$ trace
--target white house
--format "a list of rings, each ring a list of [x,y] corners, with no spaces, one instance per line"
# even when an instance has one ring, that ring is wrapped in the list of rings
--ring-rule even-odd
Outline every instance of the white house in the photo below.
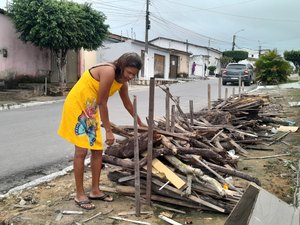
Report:
[[[139,79],[148,79],[152,77],[167,79],[176,78],[183,74],[188,74],[188,68],[189,58],[190,54],[184,51],[173,49],[169,49],[165,48],[149,43],[148,46],[148,56],[146,62],[145,61],[145,43],[141,41],[126,38],[122,38],[116,35],[111,35],[103,44],[103,46],[97,50],[96,60],[98,63],[105,62],[109,62],[113,61],[117,58],[124,53],[129,52],[135,52],[139,54],[142,58],[145,63],[143,70],[139,73]]]
[[[204,76],[205,74],[205,67],[212,66],[216,66],[217,69],[216,69],[215,73],[219,73],[221,69],[220,60],[222,56],[222,52],[218,50],[209,47],[197,45],[189,43],[162,37],[157,37],[149,42],[153,44],[167,49],[174,49],[182,51],[184,51],[190,54],[189,67],[189,74],[191,74],[191,70],[193,62],[197,63],[196,64],[196,67],[194,75],[199,76]]]

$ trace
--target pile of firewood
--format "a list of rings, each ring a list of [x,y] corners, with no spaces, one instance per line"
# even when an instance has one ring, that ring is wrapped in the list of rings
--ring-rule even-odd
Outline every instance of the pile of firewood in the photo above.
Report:
[[[196,113],[184,114],[179,105],[170,93],[168,93],[178,109],[170,121],[170,126],[166,126],[166,118],[155,119],[153,137],[151,200],[183,207],[229,213],[241,197],[246,187],[235,181],[253,182],[260,185],[260,180],[236,169],[239,157],[247,157],[248,149],[262,150],[266,151],[270,149],[257,145],[274,141],[266,132],[271,128],[270,123],[279,123],[284,121],[263,113],[262,108],[269,103],[268,96],[243,95],[239,98],[232,97],[225,100],[217,100],[211,109],[204,109]],[[134,146],[135,140],[132,126],[113,126],[113,132],[124,137],[124,140],[115,145],[108,147],[103,156],[103,162],[122,167],[121,169],[109,173],[109,178],[120,185],[134,187],[135,183],[134,168],[135,164],[134,157]],[[149,142],[147,128],[139,128],[138,140],[140,175],[141,193],[144,194],[147,186],[147,150]]]

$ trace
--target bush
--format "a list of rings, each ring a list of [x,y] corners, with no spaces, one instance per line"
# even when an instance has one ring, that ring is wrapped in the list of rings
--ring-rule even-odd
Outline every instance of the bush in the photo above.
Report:
[[[209,74],[210,75],[214,75],[214,71],[216,70],[216,66],[208,66]]]
[[[286,61],[279,55],[278,54],[276,50],[273,50],[263,55],[257,60],[255,64],[256,68],[256,80],[261,82],[266,85],[271,84],[278,84],[282,83],[287,82],[289,74],[291,73],[292,69],[289,63]]]

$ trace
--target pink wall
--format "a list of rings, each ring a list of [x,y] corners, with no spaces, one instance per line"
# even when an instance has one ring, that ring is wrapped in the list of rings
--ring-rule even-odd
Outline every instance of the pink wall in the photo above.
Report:
[[[18,39],[18,35],[12,22],[9,17],[0,13],[0,47],[1,51],[3,48],[7,49],[7,58],[3,57],[2,50],[0,54],[0,79],[6,78],[8,74],[24,75],[36,75],[42,70],[51,70],[51,54],[50,50],[46,49],[41,50],[41,49],[36,47],[29,43],[25,43]]]

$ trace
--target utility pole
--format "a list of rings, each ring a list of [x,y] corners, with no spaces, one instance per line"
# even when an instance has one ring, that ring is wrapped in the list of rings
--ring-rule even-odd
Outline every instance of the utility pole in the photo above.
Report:
[[[258,54],[259,52],[259,58],[261,54],[261,45],[260,41],[258,41],[259,43],[259,49]]]
[[[146,13],[145,28],[145,53],[149,54],[148,53],[148,31],[150,28],[149,11],[149,0],[146,0]]]
[[[233,37],[232,46],[232,51],[234,51],[235,47],[235,43],[236,35],[234,33]]]
[[[146,10],[145,27],[145,45],[144,62],[144,77],[148,75],[148,30],[150,29],[149,10],[149,1],[151,0],[146,0]]]
[[[242,29],[234,33],[233,37],[232,46],[232,51],[236,50],[235,49],[235,47],[236,43],[235,45],[236,38],[236,34],[245,30],[246,29]]]

